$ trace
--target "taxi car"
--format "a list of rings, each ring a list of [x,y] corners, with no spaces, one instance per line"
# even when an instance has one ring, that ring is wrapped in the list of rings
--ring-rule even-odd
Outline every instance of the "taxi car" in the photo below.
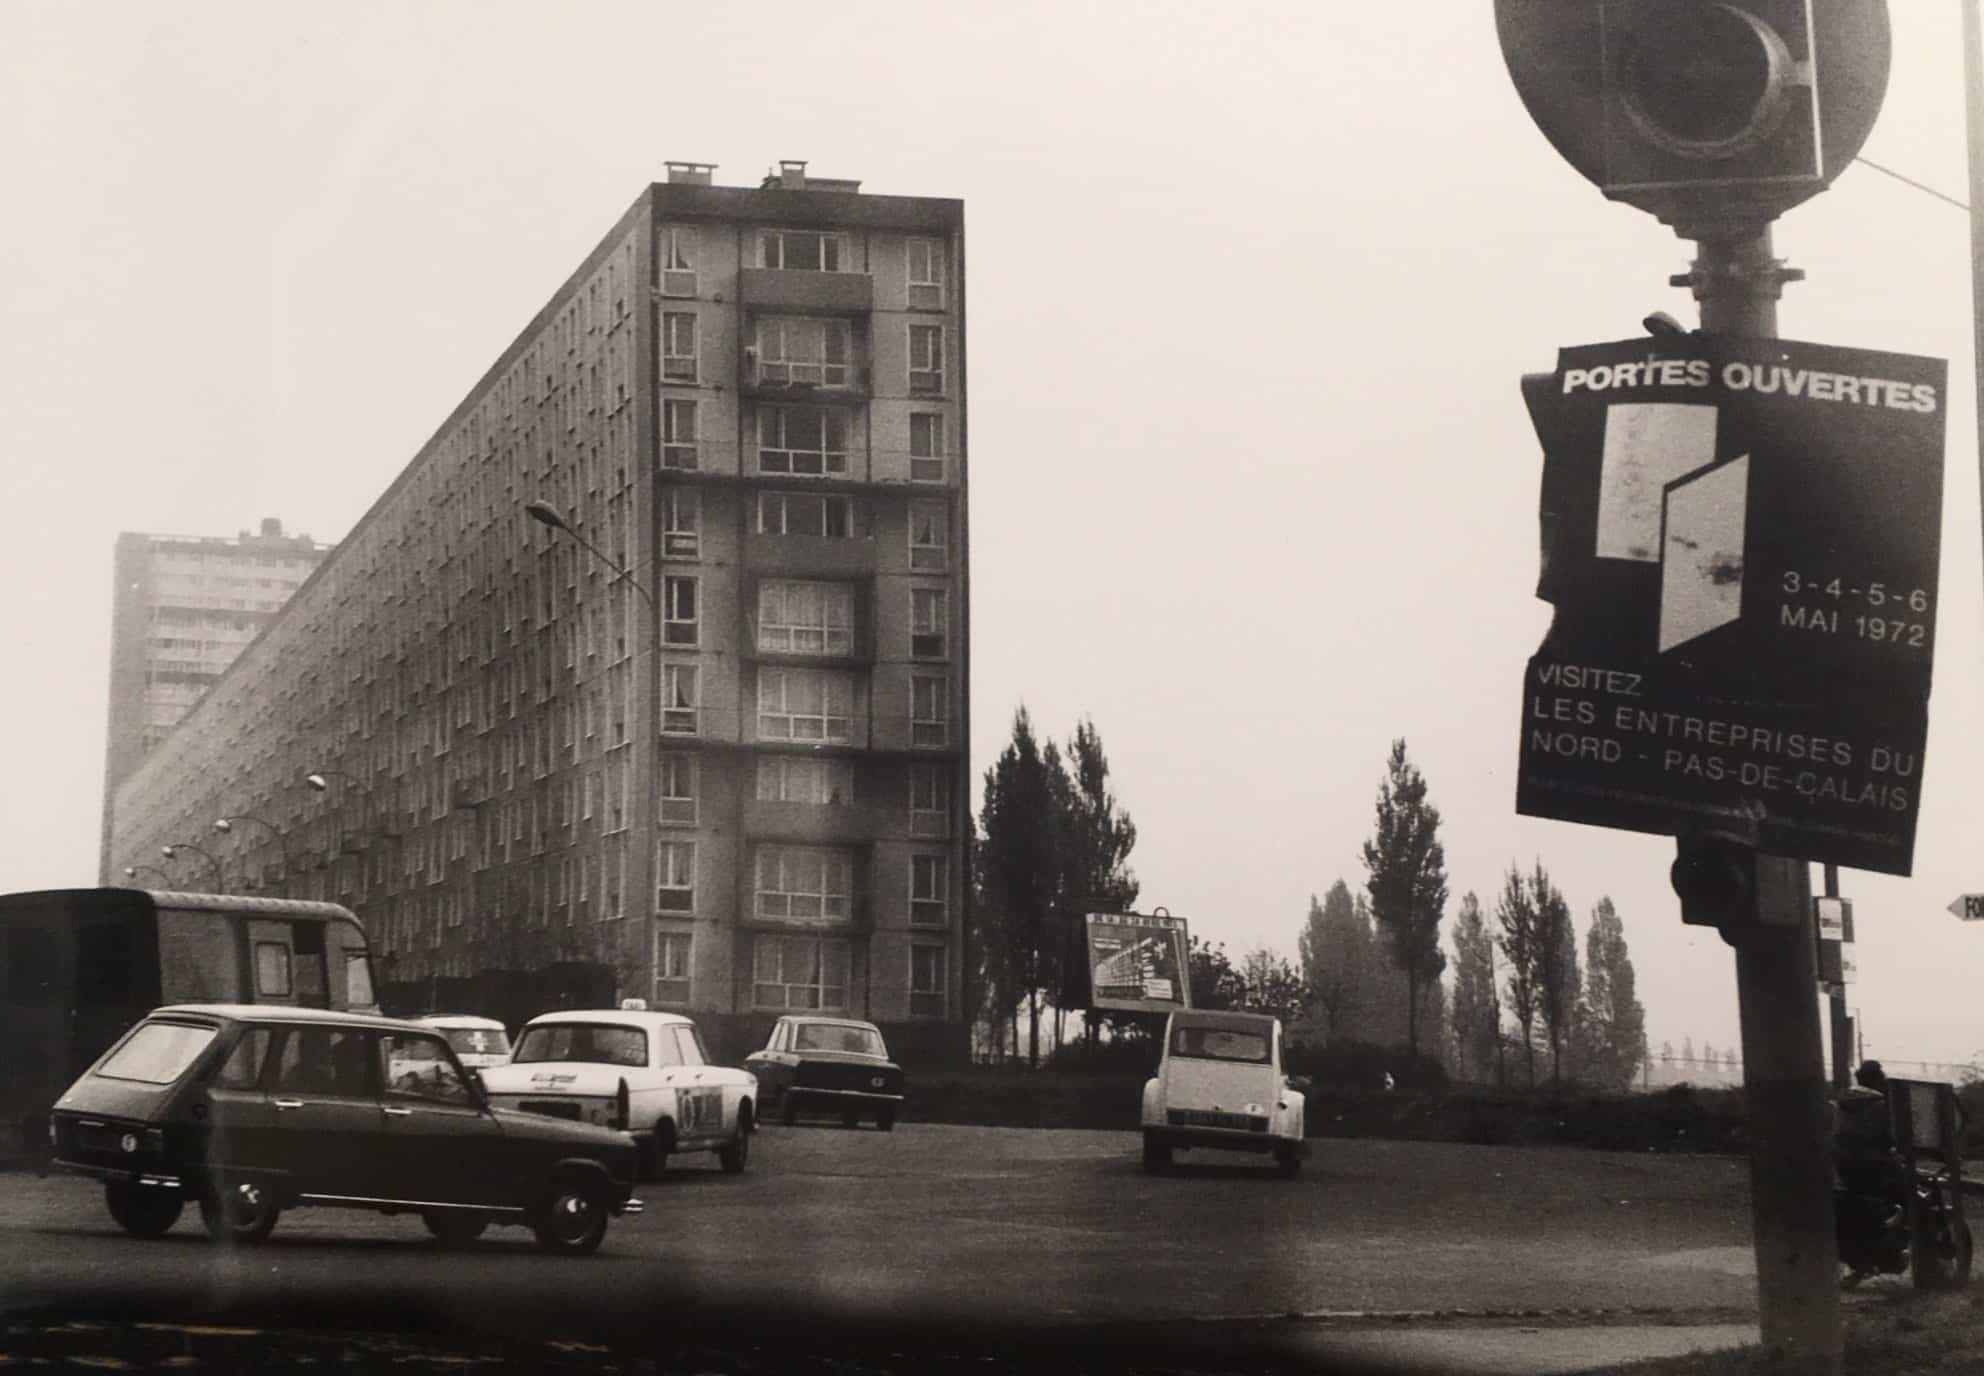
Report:
[[[496,1019],[465,1014],[430,1014],[414,1019],[423,1025],[439,1029],[464,1067],[479,1070],[508,1063],[510,1055],[510,1044],[505,1025]]]
[[[482,1072],[492,1102],[510,1108],[580,1122],[625,1126],[640,1147],[642,1169],[650,1177],[660,1176],[672,1154],[712,1151],[727,1174],[745,1170],[756,1120],[758,1081],[747,1071],[712,1064],[698,1028],[688,1016],[649,1010],[641,1000],[628,1000],[618,1009],[561,1011],[539,1015],[521,1028],[509,1064]]]
[[[1144,1087],[1140,1114],[1144,1170],[1159,1174],[1170,1167],[1174,1150],[1203,1147],[1271,1154],[1281,1175],[1297,1176],[1306,1151],[1303,1094],[1282,1072],[1282,1030],[1279,1018],[1257,1013],[1180,1009],[1169,1014],[1160,1068]]]
[[[776,1109],[783,1124],[793,1124],[801,1108],[839,1115],[845,1127],[855,1127],[864,1116],[872,1115],[881,1131],[891,1131],[907,1095],[903,1070],[889,1056],[880,1030],[872,1023],[842,1018],[790,1015],[778,1018],[763,1049],[746,1058],[746,1066],[758,1079],[767,1112]]]
[[[601,1245],[611,1216],[641,1213],[641,1202],[631,1197],[638,1152],[627,1133],[496,1109],[438,1031],[405,1021],[364,1014],[284,1006],[214,1004],[158,1008],[122,1036],[55,1104],[48,1124],[55,1168],[102,1180],[109,1214],[128,1233],[151,1238],[167,1232],[192,1200],[215,1241],[245,1245],[266,1238],[285,1210],[312,1205],[417,1214],[443,1244],[466,1244],[492,1224],[528,1225],[547,1251],[589,1255]]]

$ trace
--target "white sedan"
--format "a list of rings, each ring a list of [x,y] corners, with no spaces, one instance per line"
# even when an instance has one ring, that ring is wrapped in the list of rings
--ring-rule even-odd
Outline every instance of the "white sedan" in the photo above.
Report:
[[[714,1152],[726,1173],[744,1171],[756,1118],[757,1080],[746,1071],[711,1064],[699,1031],[689,1017],[633,1006],[610,1010],[570,1010],[539,1015],[521,1029],[509,1064],[480,1071],[490,1101],[498,1106],[620,1128],[632,1134],[640,1147],[643,1167],[650,1176],[660,1175],[670,1155],[699,1151]]]

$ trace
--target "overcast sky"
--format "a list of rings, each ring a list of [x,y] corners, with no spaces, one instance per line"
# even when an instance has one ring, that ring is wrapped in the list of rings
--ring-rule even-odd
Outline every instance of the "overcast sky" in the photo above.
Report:
[[[1584,928],[1603,894],[1621,910],[1653,1041],[1736,1042],[1734,958],[1715,935],[1682,926],[1667,880],[1671,841],[1514,815],[1523,668],[1550,619],[1535,597],[1538,454],[1516,383],[1564,346],[1633,337],[1652,308],[1695,321],[1688,295],[1666,285],[1691,248],[1641,212],[1603,201],[1537,134],[1506,77],[1487,4],[788,4],[7,4],[0,8],[0,168],[9,190],[0,247],[9,269],[0,374],[10,516],[0,623],[0,890],[94,883],[103,761],[112,543],[120,530],[234,535],[269,515],[322,540],[339,540],[667,159],[716,162],[720,184],[751,185],[783,157],[881,193],[963,198],[969,257],[974,778],[983,777],[1022,702],[1056,739],[1091,715],[1136,825],[1143,893],[1234,953],[1265,944],[1291,954],[1312,893],[1364,878],[1359,857],[1391,738],[1404,735],[1441,811],[1453,892],[1491,900],[1510,861],[1548,866]],[[1863,166],[1778,225],[1777,252],[1809,274],[1781,303],[1786,337],[1948,358],[1951,384],[1938,654],[1915,877],[1844,874],[1856,910],[1865,1047],[1890,1059],[1966,1060],[1984,1047],[1975,1007],[1984,936],[1943,909],[1984,882],[1972,790],[1984,771],[1979,521],[1967,221],[1961,210]],[[1966,187],[1960,30],[1955,0],[1895,4],[1895,73],[1865,157],[1962,199]]]

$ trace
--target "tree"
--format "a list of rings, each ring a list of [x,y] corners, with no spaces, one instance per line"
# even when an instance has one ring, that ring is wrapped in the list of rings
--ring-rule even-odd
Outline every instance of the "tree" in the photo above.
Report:
[[[1357,1039],[1371,999],[1377,973],[1377,952],[1370,920],[1342,879],[1335,881],[1319,906],[1312,894],[1309,916],[1297,943],[1301,977],[1310,1001],[1319,1011],[1327,1040]]]
[[[1497,906],[1497,920],[1501,930],[1497,943],[1508,965],[1507,982],[1510,1010],[1520,1031],[1530,1085],[1535,1085],[1534,1026],[1538,1016],[1539,992],[1535,976],[1542,944],[1536,907],[1531,890],[1518,868],[1511,864]]]
[[[1453,989],[1451,1015],[1460,1078],[1484,1079],[1499,1042],[1500,1004],[1494,980],[1493,945],[1476,895],[1472,891],[1462,897],[1454,932]]]
[[[1569,906],[1562,893],[1553,885],[1539,860],[1531,877],[1532,900],[1537,916],[1539,946],[1535,977],[1538,995],[1538,1011],[1545,1028],[1551,1048],[1553,1080],[1562,1080],[1562,1055],[1566,1043],[1573,1040],[1580,1004],[1581,991],[1574,926]]]
[[[1006,997],[1018,992],[1027,1002],[1030,1025],[1029,1065],[1037,1066],[1039,1049],[1039,1000],[1045,966],[1054,953],[1043,950],[1051,920],[1059,910],[1061,865],[1056,806],[1059,796],[1052,774],[1059,758],[1050,741],[1045,753],[1035,738],[1029,714],[1023,706],[1015,712],[1011,741],[985,775],[982,816],[981,876],[985,906],[999,916],[987,934],[999,937],[1000,949],[987,952],[988,964],[998,968]]]
[[[1627,949],[1622,922],[1609,896],[1604,896],[1594,908],[1586,942],[1586,1002],[1593,1059],[1592,1074],[1596,1083],[1616,1089],[1628,1086],[1647,1056],[1644,1009],[1636,997],[1635,973]],[[1671,1054],[1671,1048],[1663,1046],[1663,1055]]]
[[[1266,948],[1256,948],[1243,956],[1238,972],[1244,991],[1241,1006],[1249,1010],[1271,1014],[1281,1020],[1285,1030],[1300,1015],[1306,1001],[1306,988],[1296,968],[1283,956]]]
[[[1377,799],[1374,834],[1362,847],[1373,917],[1388,950],[1405,977],[1407,993],[1407,1045],[1415,1057],[1418,1049],[1418,1009],[1421,990],[1444,973],[1446,958],[1438,940],[1447,894],[1443,847],[1438,839],[1440,813],[1428,800],[1428,787],[1420,771],[1409,762],[1404,738],[1395,739]]]
[[[1238,1008],[1243,1004],[1247,991],[1244,980],[1226,955],[1223,944],[1213,945],[1191,935],[1188,939],[1188,962],[1192,1007],[1213,1010]]]
[[[1064,904],[1061,948],[1069,967],[1059,988],[1076,991],[1086,990],[1083,916],[1088,912],[1126,912],[1133,909],[1141,886],[1126,862],[1136,840],[1136,826],[1110,790],[1108,759],[1094,722],[1086,718],[1076,725],[1064,770],[1055,777],[1062,872],[1060,882]],[[1091,1030],[1100,1019],[1091,1008],[1086,1020]]]

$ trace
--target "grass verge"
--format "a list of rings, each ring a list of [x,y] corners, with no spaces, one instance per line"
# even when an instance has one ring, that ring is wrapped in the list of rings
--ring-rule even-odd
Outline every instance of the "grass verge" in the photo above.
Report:
[[[1958,1293],[1924,1293],[1898,1285],[1846,1304],[1844,1372],[1853,1376],[1941,1376],[1984,1371],[1984,1289],[1976,1285]],[[1790,1368],[1773,1362],[1758,1348],[1648,1360],[1605,1369],[1606,1376],[1780,1376]]]

